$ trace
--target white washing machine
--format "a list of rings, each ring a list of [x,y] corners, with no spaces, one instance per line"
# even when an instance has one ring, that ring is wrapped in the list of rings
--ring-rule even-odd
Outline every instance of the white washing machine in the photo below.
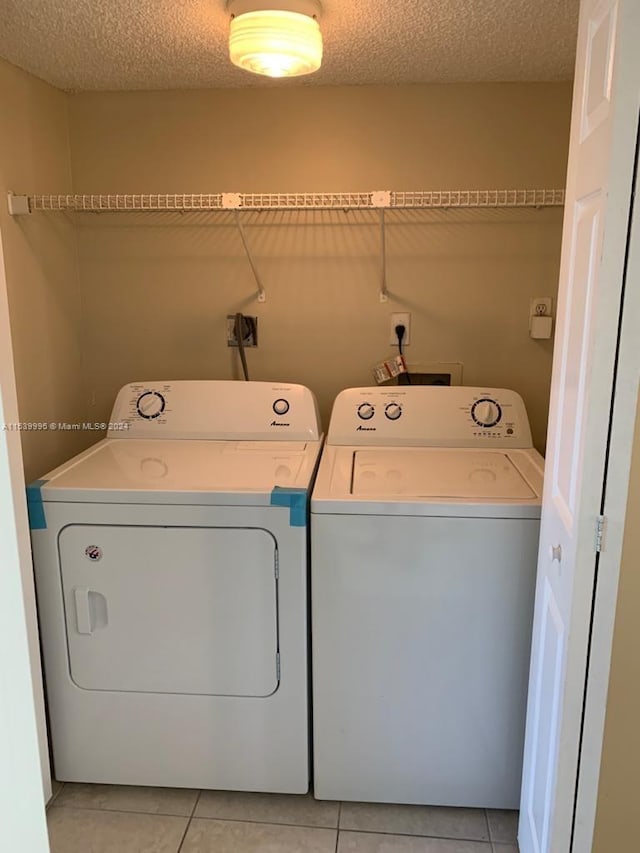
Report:
[[[512,391],[480,387],[406,387],[349,389],[337,396],[311,503],[314,760],[314,791],[317,798],[517,809],[519,799],[544,459],[533,449],[527,415],[521,398]]]
[[[283,792],[307,792],[309,779],[308,633],[308,498],[322,444],[314,395],[303,386],[254,382],[188,381],[129,384],[118,393],[107,438],[29,486],[28,495],[55,775],[57,779],[86,782]]]

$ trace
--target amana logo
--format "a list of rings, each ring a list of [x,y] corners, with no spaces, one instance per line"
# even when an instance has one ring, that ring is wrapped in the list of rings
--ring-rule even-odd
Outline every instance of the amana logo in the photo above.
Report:
[[[357,427],[356,431],[375,431],[378,429],[375,427],[366,427],[361,425]]]
[[[85,548],[85,554],[88,559],[92,561],[97,561],[101,559],[102,555],[102,551],[99,546],[90,545]]]
[[[288,423],[272,421],[270,425],[270,426],[281,427],[289,427],[291,423]]]

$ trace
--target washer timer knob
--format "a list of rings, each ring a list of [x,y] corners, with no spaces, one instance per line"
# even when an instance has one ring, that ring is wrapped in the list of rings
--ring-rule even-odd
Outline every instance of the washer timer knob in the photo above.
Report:
[[[137,398],[136,405],[136,409],[139,416],[148,420],[156,419],[165,411],[166,401],[162,394],[156,391],[146,391]]]
[[[502,414],[501,408],[496,401],[488,398],[484,398],[477,401],[473,404],[471,412],[474,422],[480,426],[488,428],[495,426],[500,421]]]
[[[287,400],[283,398],[279,398],[274,402],[272,408],[276,415],[282,416],[287,414],[290,408],[290,404]]]
[[[385,408],[385,416],[389,419],[393,421],[399,419],[402,413],[402,409],[400,404],[392,402],[388,404]]]
[[[363,420],[369,420],[374,416],[375,410],[373,405],[367,402],[366,402],[359,405],[357,411],[358,417]]]

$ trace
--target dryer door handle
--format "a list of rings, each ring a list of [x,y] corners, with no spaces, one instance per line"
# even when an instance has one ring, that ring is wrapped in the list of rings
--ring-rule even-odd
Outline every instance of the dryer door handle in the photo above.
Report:
[[[74,593],[76,616],[78,634],[92,635],[93,631],[91,622],[90,593],[89,588],[75,588]]]

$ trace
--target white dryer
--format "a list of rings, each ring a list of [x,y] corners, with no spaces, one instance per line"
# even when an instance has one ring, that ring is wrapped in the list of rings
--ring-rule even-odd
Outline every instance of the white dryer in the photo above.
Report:
[[[512,391],[482,388],[406,387],[349,389],[337,396],[311,503],[314,761],[314,791],[317,798],[517,809],[519,799],[544,459],[533,449],[527,415],[521,398]]]
[[[256,382],[188,381],[129,384],[118,393],[107,438],[27,488],[54,765],[57,780],[281,792],[306,792],[309,780],[308,648],[307,643],[308,499],[321,445],[316,403],[310,391],[302,386]]]

